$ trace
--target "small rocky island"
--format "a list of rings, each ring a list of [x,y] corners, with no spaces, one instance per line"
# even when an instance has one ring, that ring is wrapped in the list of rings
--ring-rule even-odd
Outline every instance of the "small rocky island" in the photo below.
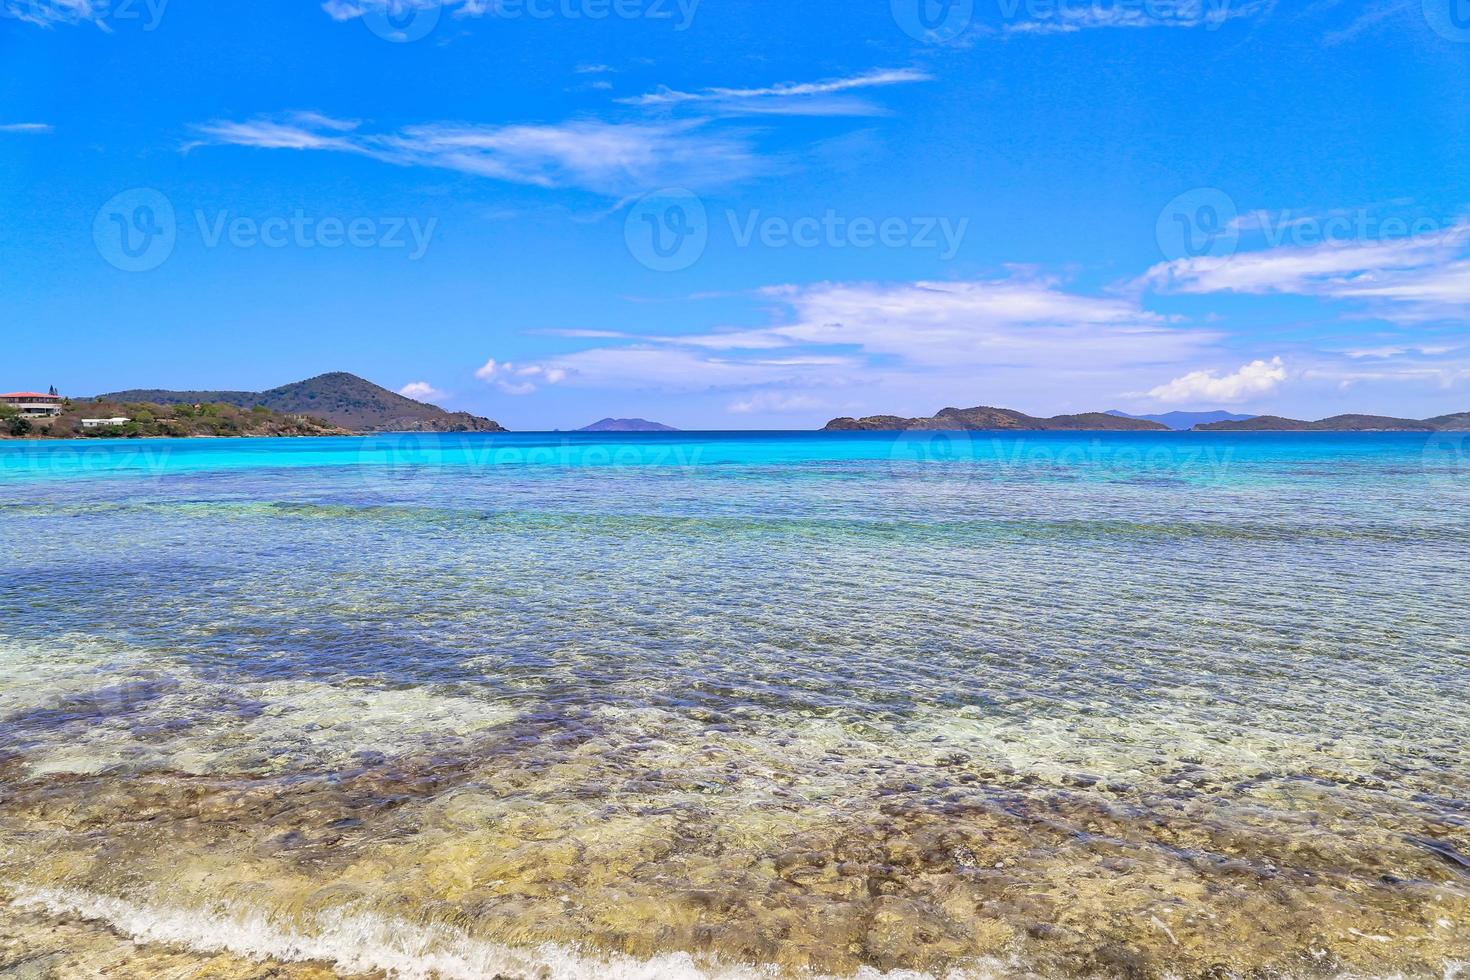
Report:
[[[674,432],[679,431],[674,427],[640,418],[605,418],[597,422],[574,431],[583,432]]]

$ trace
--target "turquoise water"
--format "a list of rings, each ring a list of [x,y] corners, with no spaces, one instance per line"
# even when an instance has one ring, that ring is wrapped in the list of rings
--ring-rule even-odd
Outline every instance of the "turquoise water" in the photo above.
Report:
[[[160,956],[227,956],[240,977],[266,962],[404,976],[936,975],[1444,975],[1470,956],[1470,570],[1470,436],[1463,434],[736,433],[652,435],[381,436],[361,439],[0,442],[0,894],[27,949],[42,949],[63,922],[84,971],[161,976]]]

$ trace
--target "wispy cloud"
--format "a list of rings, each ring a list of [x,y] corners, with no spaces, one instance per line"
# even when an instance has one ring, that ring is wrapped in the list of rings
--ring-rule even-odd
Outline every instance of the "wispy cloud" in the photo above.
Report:
[[[50,124],[31,122],[23,123],[8,123],[0,124],[0,133],[35,134],[43,134],[52,132],[53,128]]]
[[[355,19],[370,13],[386,11],[396,13],[412,10],[420,10],[436,7],[463,15],[473,15],[486,5],[482,0],[325,0],[321,7],[332,19],[340,22]]]
[[[1001,377],[1009,384],[1032,385],[1079,373],[1105,379],[1114,371],[1132,371],[1141,383],[1160,365],[1186,366],[1220,338],[1212,332],[1182,328],[1124,298],[1073,293],[1050,279],[1019,275],[1003,279],[960,282],[842,283],[774,287],[759,291],[758,298],[777,305],[773,326],[697,334],[641,335],[542,360],[540,367],[562,371],[565,383],[584,387],[679,392],[730,391],[734,397],[727,407],[738,414],[797,412],[831,403],[819,393],[840,389],[869,392],[882,383],[909,384],[936,400],[982,398],[984,386]]]
[[[865,115],[881,111],[863,100],[832,97],[858,90],[927,81],[933,77],[920,69],[902,68],[898,69],[875,69],[858,75],[814,82],[787,83],[755,88],[713,87],[690,92],[663,87],[654,92],[618,100],[622,104],[644,107],[668,107],[694,104],[727,112],[774,114]]]
[[[1002,29],[1003,34],[1056,34],[1098,29],[1195,28],[1215,29],[1232,20],[1267,14],[1274,9],[1277,0],[1151,0],[1145,3],[1123,3],[1095,0],[1045,5],[1045,14],[1038,10],[1025,18],[1015,16],[1022,6],[1021,0],[1004,0],[1001,11],[1011,10],[1011,18]]]
[[[1366,359],[1377,360],[1385,360],[1414,355],[1436,356],[1449,353],[1456,349],[1454,345],[1390,345],[1373,348],[1355,348],[1342,351],[1345,356],[1358,360]]]
[[[1420,0],[1387,0],[1369,6],[1345,27],[1328,33],[1323,36],[1323,44],[1327,46],[1335,46],[1351,40],[1392,18],[1420,8]]]
[[[733,414],[773,413],[780,414],[809,412],[822,408],[824,404],[820,399],[809,395],[793,394],[776,391],[759,391],[737,399],[727,406],[727,411]]]
[[[90,0],[0,0],[0,15],[44,27],[60,24],[72,24],[94,21],[107,10],[107,2],[94,3]]]
[[[329,150],[367,152],[350,134],[360,125],[356,121],[338,120],[314,112],[293,112],[278,118],[260,117],[240,122],[218,121],[195,126],[200,138],[188,144],[186,149],[212,144],[228,144],[270,149]]]
[[[1463,316],[1470,307],[1470,221],[1460,221],[1434,233],[1379,240],[1331,241],[1308,247],[1279,247],[1219,257],[1209,256],[1181,259],[1154,265],[1139,282],[1161,292],[1196,294],[1223,292],[1250,294],[1293,294],[1364,302],[1374,314],[1396,322],[1417,322]]]
[[[579,120],[550,125],[528,124],[509,125],[437,123],[412,126],[389,132],[366,132],[357,122],[334,119],[314,113],[296,113],[280,118],[260,117],[240,122],[218,121],[195,126],[199,138],[188,146],[223,144],[271,149],[320,150],[358,154],[395,165],[433,167],[503,181],[548,188],[576,188],[619,198],[673,182],[696,188],[723,185],[763,171],[764,163],[740,135],[713,132],[702,121],[614,122]]]

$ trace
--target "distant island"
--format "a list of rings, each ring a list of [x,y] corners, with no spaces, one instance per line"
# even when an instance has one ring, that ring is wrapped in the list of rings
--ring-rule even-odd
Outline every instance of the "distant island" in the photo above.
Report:
[[[1126,418],[1141,419],[1157,422],[1173,430],[1180,431],[1187,431],[1200,425],[1224,421],[1248,421],[1256,416],[1237,414],[1222,410],[1198,412],[1175,411],[1159,414],[1146,414],[1142,415],[1126,413],[1118,410],[1111,410],[1104,414]]]
[[[1241,421],[1220,421],[1196,426],[1194,431],[1207,432],[1254,431],[1383,432],[1407,431],[1420,432],[1470,430],[1470,411],[1420,420],[1357,414],[1345,414],[1315,421],[1306,421],[1274,416],[1260,416]]]
[[[306,414],[355,433],[394,432],[505,432],[496,421],[462,412],[448,412],[437,406],[417,401],[345,372],[334,372],[260,392],[234,391],[181,391],[138,389],[101,394],[94,401],[111,403],[188,404],[223,404],[248,409],[258,406],[284,414]]]
[[[846,417],[830,420],[822,431],[897,431],[920,430],[981,431],[1002,430],[1025,431],[1188,431],[1200,432],[1297,431],[1338,432],[1396,432],[1470,431],[1470,411],[1417,420],[1360,414],[1344,414],[1316,421],[1306,421],[1274,416],[1249,416],[1220,411],[1192,413],[1174,412],[1150,416],[1134,416],[1116,410],[1039,418],[1014,410],[990,407],[964,409],[945,408],[932,417],[915,418],[881,415],[857,419]]]
[[[599,421],[576,430],[580,432],[674,432],[679,430],[674,427],[640,418],[605,418]]]
[[[929,418],[906,418],[895,416],[872,416],[859,419],[844,417],[829,421],[822,431],[862,431],[953,430],[976,431],[1001,430],[1034,431],[1169,431],[1169,427],[1158,422],[1098,412],[1039,418],[1014,410],[990,407],[977,407],[968,409],[946,408]]]

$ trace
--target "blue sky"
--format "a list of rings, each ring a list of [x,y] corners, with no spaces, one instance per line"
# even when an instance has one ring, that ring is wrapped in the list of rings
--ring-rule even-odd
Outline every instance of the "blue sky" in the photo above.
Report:
[[[383,1],[0,0],[0,389],[56,386],[73,395],[130,387],[262,388],[338,369],[521,429],[577,426],[606,415],[639,415],[690,428],[810,428],[834,416],[991,404],[1037,412],[1228,408],[1315,417],[1352,409],[1423,417],[1470,406],[1470,0],[1315,0],[871,0],[794,4],[693,0],[523,0]]]

